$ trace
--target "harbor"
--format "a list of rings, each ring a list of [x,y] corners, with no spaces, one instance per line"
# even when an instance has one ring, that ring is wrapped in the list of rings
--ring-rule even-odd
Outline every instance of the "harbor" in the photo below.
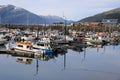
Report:
[[[39,31],[35,29],[31,30],[27,28],[28,29],[21,30],[23,29],[14,29],[11,27],[10,29],[10,25],[8,25],[9,27],[0,28],[0,46],[2,46],[5,48],[0,48],[0,53],[13,54],[17,55],[16,54],[24,56],[36,56],[51,55],[57,53],[62,53],[67,52],[68,49],[72,49],[80,51],[85,51],[85,49],[90,47],[93,48],[103,48],[104,46],[113,45],[119,45],[120,41],[120,33],[118,31],[114,31],[110,33],[108,32],[95,32],[87,31],[89,32],[77,31],[74,30],[72,32],[71,30],[64,32],[64,29],[63,31],[59,31],[59,29],[53,30],[49,29],[49,27],[47,31],[44,31],[44,29],[40,30]],[[67,34],[65,33],[67,32]]]
[[[38,0],[34,1],[26,0],[12,0],[14,1],[6,0],[2,0],[0,3],[0,80],[120,80],[120,5],[120,1],[116,0],[114,1],[104,0],[83,0],[85,1],[79,0],[75,1],[69,0],[64,1],[60,0]]]
[[[34,35],[35,34],[31,34],[28,36],[28,34],[32,32],[27,33],[27,37],[24,36],[24,34],[18,35],[17,36],[13,33],[9,31],[10,32],[2,32],[1,30],[1,42],[2,40],[0,47],[0,56],[1,70],[0,75],[2,75],[0,79],[5,80],[9,80],[9,78],[13,80],[38,80],[40,79],[45,80],[49,79],[54,80],[54,79],[59,80],[63,79],[64,80],[69,80],[73,79],[78,80],[80,79],[85,80],[119,80],[120,70],[119,71],[120,64],[119,66],[120,54],[119,56],[120,50],[120,38],[119,32],[114,32],[110,34],[112,35],[105,33],[91,33],[93,32],[83,34],[82,32],[77,32],[72,39],[71,39],[70,35],[62,35],[57,33],[53,34],[58,36],[50,36],[55,31],[53,30],[47,37],[48,33],[41,34],[41,33],[37,35],[37,40],[34,36],[32,37],[28,37]],[[4,37],[8,34],[9,34],[13,35],[8,37]],[[19,33],[23,32],[15,29],[15,31],[19,31]],[[5,78],[6,75],[10,75],[6,77]],[[13,71],[17,71],[18,72],[13,72]],[[51,75],[50,71],[51,72],[53,73]],[[68,40],[68,37],[65,36],[69,36]]]

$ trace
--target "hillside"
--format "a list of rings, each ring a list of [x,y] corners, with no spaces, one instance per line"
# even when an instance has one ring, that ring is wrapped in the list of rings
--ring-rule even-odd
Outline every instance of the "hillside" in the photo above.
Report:
[[[14,6],[15,5],[0,5],[0,15],[1,21],[0,22],[3,24],[46,24],[44,23],[49,24],[50,24],[57,21],[58,22],[62,22],[65,20],[63,18],[56,16],[43,16],[37,15],[22,8]]]
[[[117,8],[115,9],[101,13],[96,15],[85,18],[79,21],[82,22],[101,22],[103,18],[104,19],[118,19],[119,23],[120,21],[120,8]]]

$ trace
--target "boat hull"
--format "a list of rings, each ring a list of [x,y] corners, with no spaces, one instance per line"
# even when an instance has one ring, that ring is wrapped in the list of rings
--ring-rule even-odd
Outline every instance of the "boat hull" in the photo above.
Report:
[[[35,52],[30,50],[26,50],[22,49],[14,48],[14,51],[23,53],[34,54]]]
[[[43,55],[44,52],[41,50],[32,49],[30,50],[31,49],[26,49],[15,47],[14,46],[14,51],[21,53],[32,54],[39,55]]]
[[[53,53],[53,51],[48,49],[43,49],[39,47],[35,47],[37,46],[33,47],[34,49],[38,50],[42,50],[44,54],[50,55],[49,54]]]
[[[7,42],[7,40],[5,39],[1,40],[3,39],[0,40],[0,45],[6,44]]]

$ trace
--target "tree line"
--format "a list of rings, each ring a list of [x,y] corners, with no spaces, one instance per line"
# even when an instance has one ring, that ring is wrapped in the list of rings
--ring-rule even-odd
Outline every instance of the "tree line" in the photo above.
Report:
[[[64,26],[48,26],[34,25],[19,25],[9,24],[5,24],[0,26],[2,28],[16,29],[20,29],[23,30],[30,29],[31,31],[36,30],[46,30],[50,29],[53,30],[66,31],[70,29],[72,30],[81,31],[87,32],[91,31],[96,32],[111,32],[116,31],[120,32],[120,27],[118,26],[110,26],[112,27],[108,26],[110,27],[101,25],[95,26],[85,26],[80,24],[78,25]]]

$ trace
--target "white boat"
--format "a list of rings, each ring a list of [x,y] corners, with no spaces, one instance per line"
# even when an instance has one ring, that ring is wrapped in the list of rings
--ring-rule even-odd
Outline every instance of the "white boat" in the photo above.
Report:
[[[13,50],[14,48],[17,44],[14,42],[7,42],[9,43],[5,44],[6,50]]]
[[[64,39],[65,40],[66,38],[66,41],[73,41],[73,37],[67,36],[68,35],[64,36],[63,40]]]
[[[23,36],[22,35],[21,40],[26,41],[24,40],[29,41],[34,40],[36,37],[34,35],[30,34],[27,34]]]
[[[7,39],[5,39],[5,37],[1,31],[0,33],[0,45],[5,44],[7,43]]]
[[[43,41],[39,41],[37,42],[33,45],[33,49],[36,49],[41,50],[45,53],[43,54],[49,54],[53,53],[53,51],[50,45],[50,43]]]
[[[42,52],[44,51],[33,48],[33,46],[32,42],[19,42],[15,43],[17,44],[14,48],[15,51],[18,52],[26,53],[30,54],[28,53],[37,54],[35,55],[39,54],[37,55],[42,54],[44,53]]]

